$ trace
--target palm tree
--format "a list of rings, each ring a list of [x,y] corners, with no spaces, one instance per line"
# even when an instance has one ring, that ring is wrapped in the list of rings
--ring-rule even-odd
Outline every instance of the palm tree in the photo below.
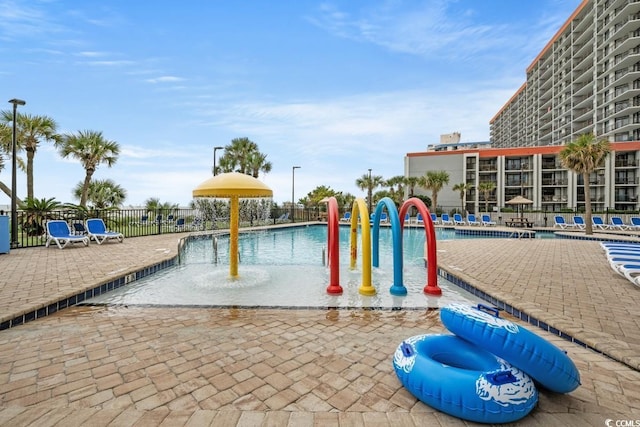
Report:
[[[18,149],[24,149],[27,154],[26,172],[27,174],[27,198],[33,199],[34,195],[33,180],[33,161],[38,145],[41,140],[58,142],[60,137],[57,133],[57,123],[51,118],[47,116],[35,116],[18,113],[16,117],[16,144]],[[13,111],[6,110],[1,113],[0,121],[5,124],[11,123],[13,119]]]
[[[126,199],[127,193],[125,189],[110,179],[106,179],[104,180],[93,180],[90,182],[87,194],[87,202],[92,204],[93,208],[98,209],[106,209],[121,206],[125,199]],[[74,198],[81,199],[84,184],[81,180],[73,190]]]
[[[365,174],[356,180],[355,184],[360,190],[368,192],[367,201],[369,210],[371,211],[373,203],[373,190],[382,185],[383,185],[384,181],[383,177],[379,175],[375,175],[371,176],[370,174]]]
[[[390,198],[399,206],[402,202],[404,198],[404,191],[405,177],[400,175],[401,176],[395,176],[385,181],[385,185],[389,187]]]
[[[592,225],[592,212],[590,192],[590,174],[603,165],[605,158],[611,151],[611,144],[606,140],[596,140],[594,133],[586,133],[581,135],[575,140],[569,143],[560,151],[559,155],[562,166],[578,174],[582,175],[584,183],[585,209],[585,233],[589,235],[593,234]]]
[[[0,173],[6,167],[9,162],[7,161],[10,157],[12,153],[12,129],[4,123],[0,123]],[[7,185],[0,181],[0,190],[6,194],[10,199],[12,195],[11,190]],[[16,158],[17,165],[20,170],[25,170],[25,165],[22,159]],[[16,196],[16,200],[18,204],[23,204],[22,200]]]
[[[70,156],[77,158],[82,164],[86,172],[80,199],[80,206],[86,207],[89,187],[92,177],[99,164],[104,163],[110,168],[117,161],[120,150],[119,143],[105,139],[101,132],[86,130],[80,131],[76,134],[67,134],[63,136],[60,142],[56,144],[62,157],[66,158]]]
[[[488,206],[489,202],[489,198],[491,194],[496,187],[496,183],[491,181],[487,181],[479,183],[478,187],[478,191],[482,193],[485,203],[485,210],[487,213],[489,209]]]
[[[44,234],[46,220],[51,219],[52,217],[51,212],[63,206],[53,198],[32,199],[27,198],[24,203],[20,203],[19,207],[24,213],[21,226],[23,231],[29,236],[38,236]]]
[[[224,154],[220,159],[219,171],[224,172],[237,172],[250,175],[257,178],[260,172],[269,173],[272,168],[272,164],[266,160],[267,155],[260,152],[257,144],[245,137],[232,139],[231,144],[224,147]]]
[[[408,177],[404,177],[404,184],[408,187],[409,191],[409,198],[414,197],[415,187],[419,185],[419,177],[416,177],[410,176]]]
[[[467,191],[469,191],[473,187],[471,184],[467,183],[460,183],[453,186],[453,191],[458,191],[460,195],[461,205],[461,213],[464,213],[465,209],[465,198]]]
[[[419,185],[424,188],[432,192],[431,198],[432,202],[432,210],[434,213],[437,212],[437,200],[438,194],[446,184],[448,184],[450,179],[449,174],[445,171],[428,171],[425,175],[419,178]]]

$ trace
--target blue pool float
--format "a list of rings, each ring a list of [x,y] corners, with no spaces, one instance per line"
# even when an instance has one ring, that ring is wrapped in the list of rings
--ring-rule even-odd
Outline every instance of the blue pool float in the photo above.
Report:
[[[441,322],[452,333],[496,355],[525,372],[541,385],[549,390],[559,393],[567,393],[576,389],[580,384],[580,378],[578,370],[572,360],[560,349],[543,338],[525,328],[498,316],[498,310],[480,304],[476,307],[463,304],[454,303],[440,309]],[[492,315],[486,311],[493,311]]]
[[[403,386],[424,403],[450,415],[471,421],[485,423],[504,423],[516,421],[526,416],[535,406],[538,400],[538,394],[532,379],[523,372],[495,355],[453,335],[419,335],[404,340],[395,351],[393,363],[397,375]]]

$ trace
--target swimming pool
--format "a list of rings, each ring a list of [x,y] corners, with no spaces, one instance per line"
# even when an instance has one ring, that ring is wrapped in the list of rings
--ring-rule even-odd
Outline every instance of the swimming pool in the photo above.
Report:
[[[391,230],[385,227],[380,230],[380,266],[372,270],[372,283],[376,290],[376,295],[366,296],[359,294],[358,289],[361,284],[361,267],[362,257],[358,255],[356,270],[349,270],[349,227],[340,227],[340,283],[344,291],[342,295],[331,295],[326,292],[329,281],[329,269],[325,266],[327,235],[326,226],[316,225],[242,233],[239,238],[239,278],[229,279],[228,264],[229,236],[190,238],[181,254],[179,266],[172,267],[113,291],[86,301],[87,304],[198,306],[284,307],[387,308],[435,308],[454,302],[474,304],[482,300],[439,277],[438,282],[443,294],[439,297],[424,294],[423,289],[426,283],[426,269],[424,265],[424,229],[405,229],[403,236],[403,268],[404,284],[408,292],[406,296],[392,296],[388,290],[393,283],[392,246]]]

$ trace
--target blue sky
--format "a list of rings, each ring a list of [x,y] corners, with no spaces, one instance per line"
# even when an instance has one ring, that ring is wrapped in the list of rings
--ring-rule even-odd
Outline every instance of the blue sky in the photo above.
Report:
[[[488,141],[489,121],[525,81],[525,69],[581,2],[577,0],[422,0],[254,1],[0,0],[0,92],[6,100],[19,97],[28,103],[18,111],[55,118],[62,134],[94,129],[122,146],[119,160],[111,169],[101,164],[94,177],[100,179],[110,178],[128,190],[126,205],[140,205],[150,197],[187,206],[193,188],[212,175],[213,147],[228,145],[233,138],[249,137],[273,164],[272,172],[262,177],[279,203],[291,200],[292,166],[302,166],[295,173],[296,200],[321,184],[364,198],[354,181],[371,170],[385,178],[403,174],[404,154],[424,150],[444,133],[461,132],[463,141]],[[52,144],[42,143],[35,157],[34,195],[75,203],[70,190],[84,178],[84,169],[77,161],[60,159]],[[18,197],[26,196],[26,177],[18,173]],[[10,161],[0,180],[11,186]],[[0,193],[0,206],[11,201]],[[11,109],[9,102],[0,109]]]

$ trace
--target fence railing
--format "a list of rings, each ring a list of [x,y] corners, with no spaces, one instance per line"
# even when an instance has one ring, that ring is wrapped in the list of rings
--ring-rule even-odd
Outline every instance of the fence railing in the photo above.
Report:
[[[11,242],[17,241],[17,248],[45,246],[46,240],[46,221],[54,219],[62,219],[68,222],[73,232],[75,223],[82,223],[89,218],[102,218],[109,230],[121,232],[125,237],[137,237],[189,231],[199,231],[224,229],[229,227],[228,215],[206,216],[196,209],[160,209],[152,212],[144,209],[124,209],[118,210],[108,209],[106,210],[92,210],[87,212],[74,210],[59,210],[47,212],[39,212],[17,211],[18,231],[17,239],[10,238]],[[250,213],[241,214],[240,227],[251,227],[283,223],[313,221],[325,221],[327,217],[326,210],[322,208],[297,208],[274,208],[260,217]],[[547,211],[537,208],[524,206],[521,210],[506,208],[498,212],[487,212],[495,223],[503,224],[510,219],[519,216],[525,216],[537,226],[553,226],[554,215],[563,215],[568,221],[575,215],[583,215],[585,211],[564,209],[560,212]],[[631,216],[640,216],[639,211],[618,211],[607,209],[603,211],[594,211],[593,214],[602,216],[605,222],[609,222],[611,216],[619,216],[628,224]],[[438,206],[438,216],[443,212],[461,212],[460,207]],[[350,209],[342,208],[339,213],[341,218]],[[486,212],[481,211],[475,216]],[[465,211],[462,217],[466,217]]]

